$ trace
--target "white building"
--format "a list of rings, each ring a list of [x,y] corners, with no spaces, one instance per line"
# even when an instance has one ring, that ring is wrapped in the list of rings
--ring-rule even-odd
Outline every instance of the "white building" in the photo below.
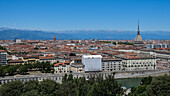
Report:
[[[101,55],[83,55],[82,58],[82,62],[85,66],[85,72],[92,71],[102,71],[102,59],[101,61],[102,57]]]
[[[21,39],[16,39],[15,42],[18,43],[22,43]]]

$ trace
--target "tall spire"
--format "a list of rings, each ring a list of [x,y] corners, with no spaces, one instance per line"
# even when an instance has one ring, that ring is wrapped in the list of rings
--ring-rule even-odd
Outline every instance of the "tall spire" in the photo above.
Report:
[[[138,21],[138,29],[137,33],[138,31],[137,35],[140,35],[139,26],[139,19]]]

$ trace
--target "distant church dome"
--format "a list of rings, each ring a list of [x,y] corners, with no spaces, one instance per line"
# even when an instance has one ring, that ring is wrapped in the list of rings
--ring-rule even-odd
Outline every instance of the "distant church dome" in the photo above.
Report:
[[[138,23],[138,28],[137,35],[134,41],[134,45],[137,46],[143,46],[144,44],[142,38],[140,34],[139,27],[139,21]]]
[[[143,41],[141,35],[137,35],[135,39],[135,41]]]

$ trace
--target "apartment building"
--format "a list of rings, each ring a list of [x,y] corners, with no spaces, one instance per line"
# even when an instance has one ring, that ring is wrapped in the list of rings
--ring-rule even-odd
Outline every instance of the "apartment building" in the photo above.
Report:
[[[122,60],[121,59],[111,58],[112,59],[109,58],[105,59],[107,58],[104,59],[103,57],[102,62],[102,71],[121,71],[122,69]]]
[[[6,65],[7,63],[7,52],[4,50],[0,50],[0,65]]]
[[[67,61],[63,63],[60,62],[56,64],[54,64],[54,68],[55,72],[53,73],[70,73],[70,63],[71,62]]]

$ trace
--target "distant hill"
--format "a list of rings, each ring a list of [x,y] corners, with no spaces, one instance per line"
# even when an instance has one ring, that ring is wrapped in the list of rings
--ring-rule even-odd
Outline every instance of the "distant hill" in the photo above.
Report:
[[[6,29],[2,28],[4,29],[3,31],[1,27],[0,30],[0,35],[1,33],[0,38],[0,40],[7,40],[19,38],[22,39],[39,40],[46,39],[48,40],[53,39],[53,38],[56,34],[58,40],[59,39],[66,39],[64,38],[69,37],[67,34],[61,33],[47,32],[43,31],[29,30],[24,30],[14,29],[10,29],[4,28]]]
[[[44,31],[30,30],[26,30],[14,29],[6,28],[2,27],[1,29],[0,27],[0,40],[7,40],[19,38],[22,39],[40,40],[52,40],[55,34],[58,40],[76,39],[90,39],[88,38],[97,39],[107,39],[105,40],[114,39],[134,39],[137,33],[136,31],[126,31],[108,30],[72,30],[62,31],[50,32]],[[141,34],[142,38],[145,39],[170,39],[170,32],[168,31],[142,31]]]

